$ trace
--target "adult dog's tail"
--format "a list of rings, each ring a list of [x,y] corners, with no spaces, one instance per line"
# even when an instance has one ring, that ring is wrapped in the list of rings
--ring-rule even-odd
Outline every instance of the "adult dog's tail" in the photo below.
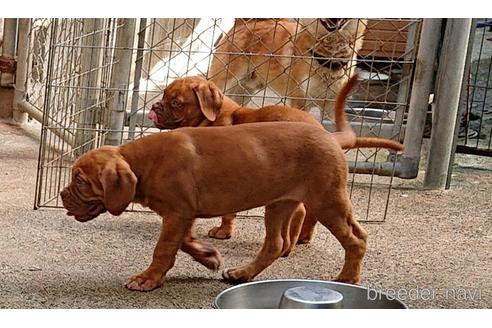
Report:
[[[352,90],[358,83],[358,75],[356,74],[351,77],[338,94],[335,103],[335,120],[336,132],[331,133],[343,149],[364,148],[385,148],[398,151],[402,151],[404,148],[402,144],[393,140],[374,137],[357,137],[346,118],[345,110],[347,97]]]

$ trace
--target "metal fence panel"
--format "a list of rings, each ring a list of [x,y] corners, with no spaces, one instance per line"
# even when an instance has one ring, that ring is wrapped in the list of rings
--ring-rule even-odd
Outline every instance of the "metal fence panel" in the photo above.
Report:
[[[270,38],[259,38],[256,47],[242,48],[237,42],[242,33],[257,37],[264,20],[202,19],[52,19],[42,20],[34,19],[31,33],[39,36],[31,38],[32,63],[28,66],[28,101],[44,111],[35,207],[60,207],[59,191],[70,181],[71,162],[79,155],[109,142],[108,134],[117,133],[122,143],[147,134],[159,132],[146,117],[151,105],[162,97],[163,88],[176,78],[192,75],[201,75],[213,80],[231,97],[250,107],[259,107],[268,104],[288,104],[307,109],[328,128],[332,126],[330,112],[338,89],[354,70],[360,70],[363,80],[348,102],[347,114],[356,132],[361,135],[380,136],[403,140],[421,22],[417,19],[315,19],[271,20]],[[385,220],[392,184],[396,157],[385,150],[360,149],[347,152],[352,172],[349,179],[351,196],[360,220],[381,221]],[[131,65],[123,77],[118,64],[131,58]],[[241,69],[233,72],[233,61],[243,61]],[[295,69],[300,68],[305,73],[297,74]]]
[[[457,146],[457,152],[487,156],[492,156],[492,19],[477,19],[475,22],[475,32],[470,41],[473,42],[468,64],[469,70],[463,82],[465,85],[464,92],[462,92],[460,105],[464,108],[460,111],[465,114],[460,118],[460,127]]]

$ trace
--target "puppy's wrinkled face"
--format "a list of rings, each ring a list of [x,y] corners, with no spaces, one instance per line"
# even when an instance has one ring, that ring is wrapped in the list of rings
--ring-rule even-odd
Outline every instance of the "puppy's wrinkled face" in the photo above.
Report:
[[[67,215],[72,216],[78,221],[85,222],[90,220],[96,217],[100,214],[106,212],[106,209],[103,202],[103,195],[101,186],[92,181],[84,170],[89,173],[94,169],[83,164],[88,162],[86,157],[91,157],[90,155],[85,157],[83,155],[75,164],[72,173],[72,182],[62,190],[61,195],[63,205],[67,210]]]
[[[173,81],[164,91],[163,97],[160,102],[154,103],[149,113],[148,118],[153,121],[156,127],[162,129],[172,129],[189,126],[199,126],[204,120],[214,121],[222,105],[223,95],[221,91],[211,82],[199,77],[187,77]]]
[[[67,215],[72,216],[78,221],[85,222],[93,219],[99,215],[107,211],[115,215],[121,214],[133,198],[135,192],[136,178],[129,168],[127,163],[123,161],[118,152],[117,147],[105,146],[82,155],[74,164],[72,171],[72,182],[62,190],[61,195],[63,205],[67,210]]]

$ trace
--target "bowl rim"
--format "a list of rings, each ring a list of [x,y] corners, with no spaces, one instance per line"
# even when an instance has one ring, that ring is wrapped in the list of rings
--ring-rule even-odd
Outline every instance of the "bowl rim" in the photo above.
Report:
[[[307,282],[322,283],[331,283],[337,285],[350,287],[359,289],[366,290],[370,287],[339,282],[315,279],[269,279],[265,280],[261,280],[243,283],[227,288],[219,293],[215,298],[213,302],[213,307],[216,309],[223,309],[218,306],[218,301],[222,295],[226,293],[242,287],[258,284],[281,282],[304,282],[309,281]],[[408,306],[402,301],[397,298],[393,299],[398,302],[404,309],[408,309]],[[386,296],[386,294],[380,291],[376,292],[383,294],[382,295]]]

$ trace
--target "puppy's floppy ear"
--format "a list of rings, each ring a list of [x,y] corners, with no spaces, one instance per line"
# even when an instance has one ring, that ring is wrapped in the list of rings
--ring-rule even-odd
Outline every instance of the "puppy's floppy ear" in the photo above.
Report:
[[[224,95],[214,83],[209,81],[204,81],[193,86],[192,88],[197,98],[202,112],[206,118],[210,121],[215,121],[223,102]]]
[[[102,185],[104,194],[104,198],[103,202],[107,210],[114,215],[120,215],[134,198],[136,189],[137,179],[135,175],[131,170],[127,162],[122,159],[118,158],[116,159],[111,159],[106,165],[100,173],[100,181]]]

